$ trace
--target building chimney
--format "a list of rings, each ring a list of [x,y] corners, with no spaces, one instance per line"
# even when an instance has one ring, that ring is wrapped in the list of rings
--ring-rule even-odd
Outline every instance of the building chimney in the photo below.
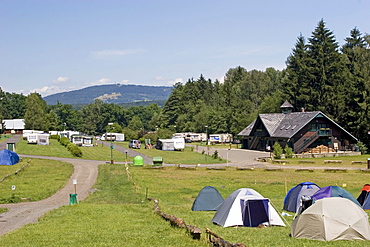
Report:
[[[305,108],[303,106],[301,109],[301,112],[305,112]]]

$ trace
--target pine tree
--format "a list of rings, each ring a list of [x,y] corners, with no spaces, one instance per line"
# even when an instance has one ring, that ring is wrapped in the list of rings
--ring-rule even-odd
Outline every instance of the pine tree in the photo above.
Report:
[[[36,93],[32,93],[27,96],[26,103],[26,107],[25,118],[25,129],[38,130],[46,130],[47,127],[45,123],[46,123],[46,102],[42,99],[40,94]]]
[[[312,34],[311,38],[309,40],[307,56],[308,72],[309,72],[307,76],[310,90],[310,98],[308,104],[308,108],[314,110],[321,110],[336,120],[344,106],[344,89],[345,81],[348,76],[344,61],[344,57],[338,51],[339,46],[335,39],[333,32],[326,28],[325,23],[322,19]]]

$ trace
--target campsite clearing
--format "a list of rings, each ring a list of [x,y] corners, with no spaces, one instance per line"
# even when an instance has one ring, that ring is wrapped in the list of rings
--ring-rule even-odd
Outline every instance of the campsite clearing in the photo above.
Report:
[[[40,223],[29,225],[14,232],[1,237],[0,241],[8,243],[8,246],[19,246],[19,244],[34,246],[42,243],[46,246],[54,245],[63,246],[79,245],[88,246],[175,246],[207,246],[204,234],[200,241],[192,240],[184,230],[171,227],[168,222],[153,213],[152,202],[144,200],[147,191],[149,197],[158,198],[160,207],[165,213],[174,215],[183,219],[187,223],[203,229],[207,227],[228,241],[233,243],[240,242],[252,246],[329,246],[326,242],[301,239],[294,239],[289,237],[290,227],[268,227],[264,228],[234,227],[223,228],[214,225],[210,222],[215,213],[214,211],[191,211],[192,204],[201,188],[209,185],[215,187],[224,198],[237,189],[247,187],[255,189],[265,197],[269,198],[275,207],[281,212],[286,190],[304,181],[311,181],[321,186],[325,186],[346,183],[346,189],[355,196],[359,194],[363,185],[370,180],[370,174],[363,174],[352,170],[345,173],[325,173],[321,170],[316,170],[312,173],[297,173],[292,169],[287,169],[278,176],[273,172],[267,172],[262,169],[256,169],[252,172],[233,169],[211,171],[201,167],[196,170],[180,170],[175,167],[166,167],[162,169],[145,169],[141,167],[129,167],[133,180],[128,182],[124,165],[118,164],[113,165],[105,164],[99,167],[99,178],[95,186],[96,192],[76,206],[63,207],[53,211],[41,218]],[[336,241],[334,246],[364,246],[364,241]],[[293,217],[285,217],[290,224]]]

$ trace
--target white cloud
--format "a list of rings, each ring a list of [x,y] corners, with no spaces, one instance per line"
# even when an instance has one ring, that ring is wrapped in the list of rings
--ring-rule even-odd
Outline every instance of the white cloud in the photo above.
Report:
[[[183,83],[183,79],[181,78],[176,78],[176,79],[171,81],[167,81],[167,85],[172,85],[170,86],[174,85],[179,82],[182,83]]]
[[[64,83],[70,81],[70,78],[68,77],[60,77],[62,76],[58,77],[57,79],[53,80],[54,85],[55,84]]]
[[[98,80],[97,81],[89,82],[84,83],[85,86],[91,86],[100,85],[111,84],[113,83],[110,79],[106,78],[102,78]]]
[[[117,50],[108,50],[96,51],[92,52],[93,57],[97,59],[108,58],[117,58],[123,56],[140,53],[144,52],[144,49],[138,48],[140,49],[135,49]]]

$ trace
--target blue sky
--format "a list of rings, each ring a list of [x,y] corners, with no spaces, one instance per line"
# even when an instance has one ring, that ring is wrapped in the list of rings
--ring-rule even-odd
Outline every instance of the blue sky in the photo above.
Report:
[[[231,0],[226,1],[208,0],[131,0],[56,0],[0,0],[0,86],[4,91],[27,94],[35,91],[44,96],[54,93],[73,90],[93,85],[99,85],[116,83],[161,86],[170,86],[179,81],[184,83],[190,78],[198,79],[201,74],[206,78],[223,81],[224,74],[231,68],[241,66],[249,70],[264,70],[270,66],[280,70],[285,68],[285,62],[296,42],[299,35],[309,38],[320,20],[324,18],[327,28],[333,31],[339,44],[342,45],[352,29],[356,26],[363,34],[370,33],[370,1],[318,0],[303,1]]]

